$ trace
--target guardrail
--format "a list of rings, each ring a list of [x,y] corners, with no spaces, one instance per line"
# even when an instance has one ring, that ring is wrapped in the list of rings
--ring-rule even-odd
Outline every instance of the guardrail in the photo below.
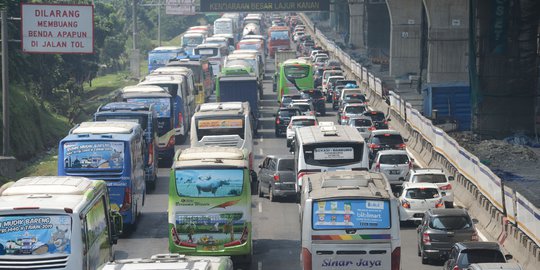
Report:
[[[429,143],[432,150],[437,153],[429,153],[429,157],[439,158],[441,164],[447,164],[449,170],[459,181],[471,194],[460,194],[465,198],[477,201],[483,209],[473,209],[485,212],[479,214],[487,217],[483,225],[500,243],[504,243],[507,237],[513,237],[515,241],[507,242],[509,248],[522,258],[533,267],[537,267],[539,263],[540,251],[540,209],[536,207],[520,193],[504,185],[504,205],[500,178],[492,172],[489,168],[482,164],[478,158],[463,148],[451,137],[441,129],[434,126],[430,120],[422,116],[420,112],[414,108],[397,94],[389,91],[390,109],[393,115],[398,116],[415,132],[423,138],[422,143]],[[383,91],[381,79],[377,77],[360,64],[350,58],[350,56],[318,30],[315,39],[336,58],[341,61],[342,65],[366,87],[379,97],[383,99]],[[313,32],[313,24],[305,15],[301,14],[306,26]],[[534,254],[533,258],[528,258],[530,253]],[[529,252],[524,254],[523,247]],[[506,209],[506,217],[502,214]]]

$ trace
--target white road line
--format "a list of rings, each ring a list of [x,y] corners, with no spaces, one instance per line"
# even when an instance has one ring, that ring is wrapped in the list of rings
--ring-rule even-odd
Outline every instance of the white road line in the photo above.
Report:
[[[258,270],[262,270],[262,262],[260,261],[258,261]]]
[[[263,153],[263,149],[261,148],[259,148],[259,153],[262,157]]]
[[[260,202],[258,202],[258,209],[259,213],[262,213],[262,203]]]
[[[261,142],[264,142],[264,138],[262,134],[260,137]]]

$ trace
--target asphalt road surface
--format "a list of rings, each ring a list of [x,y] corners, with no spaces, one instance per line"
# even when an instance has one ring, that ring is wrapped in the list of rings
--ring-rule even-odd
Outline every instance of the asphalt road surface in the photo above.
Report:
[[[254,255],[250,269],[257,270],[263,269],[272,270],[278,270],[300,269],[300,230],[297,204],[291,198],[272,203],[266,198],[259,198],[256,194],[252,199]],[[160,169],[158,182],[155,191],[147,194],[146,201],[142,214],[136,229],[126,237],[119,240],[115,253],[116,259],[149,257],[155,254],[168,252],[167,213],[169,169]],[[289,153],[286,144],[285,138],[276,138],[274,134],[274,119],[273,115],[277,109],[276,95],[272,90],[272,81],[268,79],[264,85],[264,93],[260,105],[261,118],[260,122],[259,137],[254,140],[255,168],[259,165],[266,155],[285,155]],[[402,224],[401,231],[401,268],[418,270],[429,269],[441,269],[442,262],[437,265],[422,265],[420,259],[417,255],[417,243],[416,226],[409,224]],[[319,118],[319,121],[336,121],[336,114],[327,102],[327,116]],[[273,60],[268,60],[267,65],[267,79],[273,76]],[[188,142],[179,148],[189,148]]]

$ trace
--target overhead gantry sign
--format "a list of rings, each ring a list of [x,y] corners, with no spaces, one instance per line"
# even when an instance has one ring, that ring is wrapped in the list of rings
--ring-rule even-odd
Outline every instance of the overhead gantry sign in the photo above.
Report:
[[[330,0],[200,0],[201,7],[200,11],[203,12],[266,12],[289,11],[329,11],[329,4]]]

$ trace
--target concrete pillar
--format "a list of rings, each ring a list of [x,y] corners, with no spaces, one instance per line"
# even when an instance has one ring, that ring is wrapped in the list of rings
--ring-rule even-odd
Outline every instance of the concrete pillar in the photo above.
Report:
[[[349,43],[353,44],[357,48],[365,49],[366,45],[364,32],[365,2],[364,0],[347,0],[349,5],[350,18],[349,31]]]
[[[389,73],[390,76],[400,77],[409,73],[414,73],[419,74],[420,65],[421,29],[422,0],[387,0],[390,18],[390,50]]]
[[[336,25],[336,7],[335,0],[330,0],[329,11],[329,21],[330,27],[334,28]]]
[[[469,82],[468,65],[469,5],[469,0],[423,0],[426,11],[428,23],[427,45],[428,52],[427,83],[465,82]]]

